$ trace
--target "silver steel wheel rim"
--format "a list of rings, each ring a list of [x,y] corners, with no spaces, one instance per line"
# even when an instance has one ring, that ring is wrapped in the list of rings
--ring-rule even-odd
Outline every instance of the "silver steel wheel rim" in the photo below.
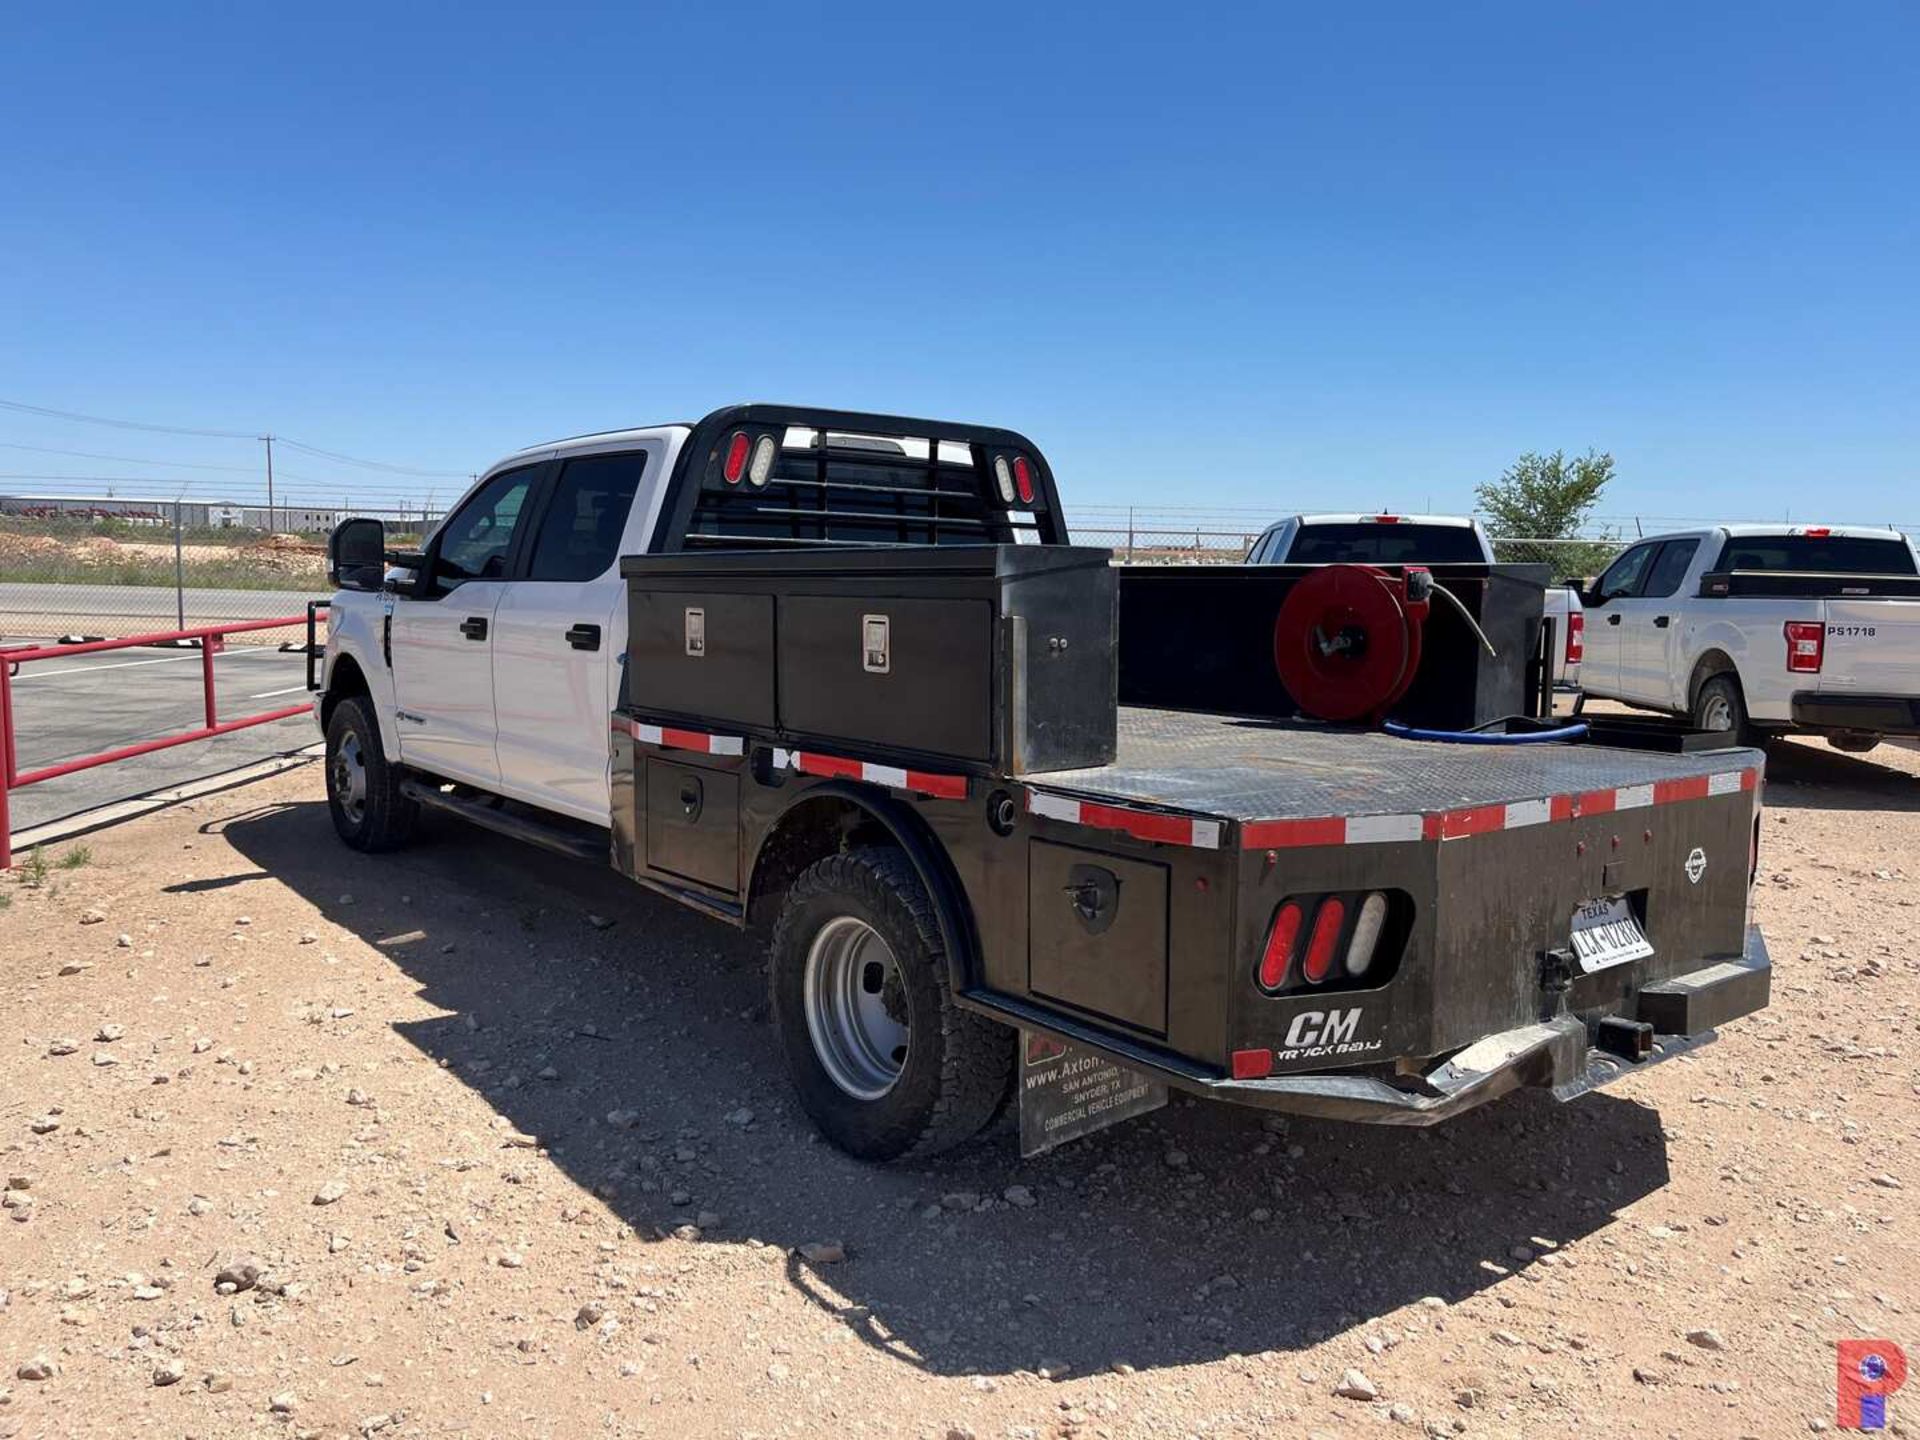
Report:
[[[1717,691],[1704,697],[1702,701],[1702,728],[1712,732],[1724,732],[1733,730],[1732,708],[1726,697]]]
[[[367,793],[366,765],[359,737],[350,731],[342,739],[334,755],[331,767],[334,797],[341,810],[352,823],[359,824],[365,813]]]
[[[880,1099],[895,1086],[905,1065],[910,1039],[904,985],[899,965],[889,944],[869,924],[854,916],[839,916],[823,925],[808,950],[803,981],[806,1020],[814,1052],[834,1084],[853,1097],[865,1101]]]

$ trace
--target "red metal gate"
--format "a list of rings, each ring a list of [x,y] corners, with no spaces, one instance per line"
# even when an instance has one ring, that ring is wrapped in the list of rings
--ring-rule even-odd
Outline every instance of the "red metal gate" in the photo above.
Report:
[[[97,641],[0,649],[0,871],[12,867],[9,803],[10,791],[109,763],[307,713],[313,708],[311,701],[223,721],[218,718],[214,660],[226,635],[277,628],[304,627],[312,643],[311,615],[238,622]],[[11,684],[13,675],[24,663],[113,650],[194,641],[200,646],[205,720],[200,727],[23,772],[18,769]]]

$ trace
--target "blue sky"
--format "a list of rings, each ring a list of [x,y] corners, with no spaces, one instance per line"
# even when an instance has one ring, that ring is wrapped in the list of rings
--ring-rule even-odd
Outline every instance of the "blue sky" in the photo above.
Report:
[[[542,437],[698,414],[735,398],[786,399],[1004,423],[1026,430],[1051,454],[1069,505],[1459,508],[1521,449],[1612,449],[1621,471],[1604,513],[1920,522],[1914,456],[1920,449],[1920,10],[1904,5],[1548,5],[1344,6],[615,6],[15,6],[8,19],[0,100],[0,398],[161,424],[284,433],[333,450],[457,476]],[[193,480],[193,494],[250,485],[247,475],[43,454],[53,448],[202,465],[255,465],[257,444],[93,427],[1,410],[3,473]],[[285,455],[296,494],[445,497],[461,484]]]

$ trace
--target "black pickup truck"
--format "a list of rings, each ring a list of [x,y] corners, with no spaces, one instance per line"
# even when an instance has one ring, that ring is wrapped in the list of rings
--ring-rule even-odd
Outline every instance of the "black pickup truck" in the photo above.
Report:
[[[359,849],[391,848],[426,807],[612,865],[642,884],[737,926],[769,926],[772,1009],[803,1106],[835,1144],[869,1159],[924,1154],[967,1140],[1018,1096],[1024,1147],[1034,1152],[1164,1102],[1169,1087],[1269,1109],[1391,1124],[1430,1124],[1525,1085],[1568,1098],[1712,1038],[1713,1026],[1765,1006],[1771,967],[1748,913],[1763,757],[1699,737],[1580,734],[1541,717],[1540,576],[1505,566],[1333,567],[1305,623],[1294,595],[1314,567],[1116,569],[1107,551],[1071,546],[1050,467],[1030,440],[1001,428],[750,404],[699,421],[561,441],[501,462],[473,492],[499,497],[502,478],[528,472],[523,492],[482,526],[455,517],[417,553],[388,554],[376,521],[346,521],[331,542],[338,584],[320,701],[335,827]],[[490,772],[406,673],[481,652],[438,635],[487,639],[490,604],[495,637],[533,653],[516,624],[537,613],[581,660],[548,695],[495,678]],[[555,525],[572,576],[541,575]]]

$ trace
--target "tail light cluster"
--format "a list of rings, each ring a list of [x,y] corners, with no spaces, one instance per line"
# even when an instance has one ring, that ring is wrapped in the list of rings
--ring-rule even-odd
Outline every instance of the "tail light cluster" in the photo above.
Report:
[[[728,486],[736,486],[744,480],[755,488],[764,487],[770,478],[780,444],[779,440],[773,433],[762,433],[755,437],[744,431],[735,431],[729,439],[722,464],[722,476]]]
[[[1032,463],[1023,455],[997,455],[993,462],[995,481],[1004,504],[1011,505],[1017,503],[1023,506],[1033,506],[1037,493]]]
[[[1787,621],[1784,626],[1786,645],[1787,671],[1794,673],[1819,673],[1823,667],[1825,625],[1819,621]]]
[[[1390,978],[1404,949],[1412,911],[1411,900],[1403,892],[1377,890],[1289,896],[1275,908],[1253,978],[1260,991],[1277,996],[1315,990],[1353,989],[1375,986]]]
[[[1564,660],[1569,665],[1582,663],[1584,650],[1584,615],[1581,611],[1575,610],[1568,613]]]

